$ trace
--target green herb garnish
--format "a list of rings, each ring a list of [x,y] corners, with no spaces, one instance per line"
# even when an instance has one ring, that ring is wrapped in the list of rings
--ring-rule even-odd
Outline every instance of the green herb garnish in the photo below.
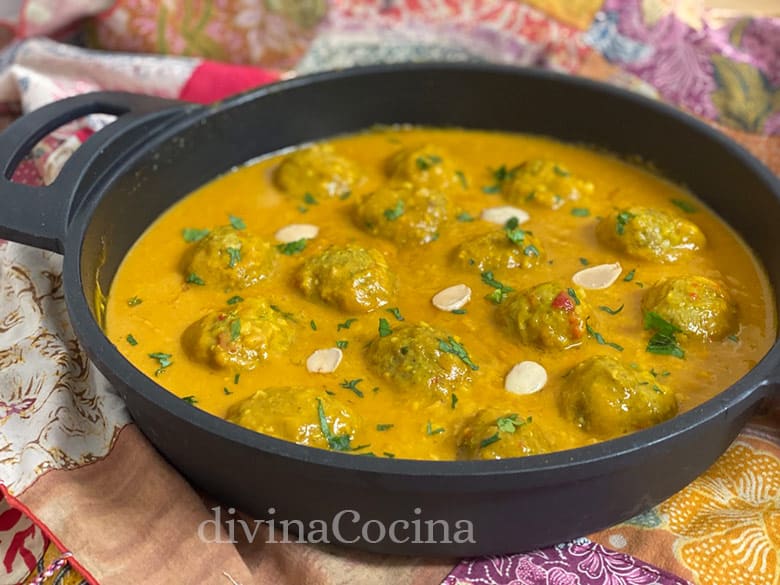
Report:
[[[468,189],[468,183],[467,179],[465,175],[462,171],[456,169],[455,173],[464,189]]]
[[[570,172],[567,170],[557,165],[553,165],[553,170],[555,174],[562,177],[566,177],[570,176]]]
[[[330,449],[338,451],[347,451],[351,450],[350,445],[351,440],[349,434],[339,435],[334,435],[329,426],[325,412],[321,400],[317,397],[317,407],[320,429],[328,444]]]
[[[183,238],[187,243],[193,243],[199,241],[205,237],[210,233],[210,229],[184,228],[182,232]]]
[[[576,208],[572,208],[570,212],[572,216],[579,217],[586,217],[590,216],[590,210],[587,208],[574,207]]]
[[[197,404],[198,400],[192,395],[188,395],[190,396],[185,396],[181,398],[182,400],[191,405]]]
[[[241,374],[240,373],[236,373],[234,376],[233,382],[234,384],[238,384],[240,379]]]
[[[307,238],[301,238],[301,239],[291,242],[280,244],[276,246],[279,251],[283,254],[288,255],[293,255],[299,253],[305,249],[307,244]]]
[[[385,337],[392,334],[392,329],[388,322],[385,318],[379,318],[379,324],[378,331],[380,337]]]
[[[453,392],[451,395],[451,409],[455,409],[456,405],[457,405],[458,399],[457,395]]]
[[[496,421],[498,429],[502,432],[509,433],[513,433],[520,427],[528,423],[528,421],[524,419],[518,419],[518,415],[516,413],[512,413],[503,417],[499,417]]]
[[[339,199],[343,201],[350,197],[352,193],[351,190],[347,190],[339,195]]]
[[[187,283],[196,285],[200,286],[204,286],[205,285],[205,281],[196,274],[195,273],[191,273],[187,276],[186,281]]]
[[[310,193],[308,192],[304,194],[303,199],[306,204],[310,205],[314,205],[318,203],[317,199]]]
[[[234,268],[239,261],[240,263],[241,257],[240,248],[229,247],[225,249],[229,256],[229,263],[228,268]]]
[[[142,299],[137,296],[132,296],[127,302],[128,306],[133,307],[140,305],[143,301]]]
[[[601,345],[605,345],[613,348],[617,350],[622,352],[624,348],[620,345],[616,343],[606,341],[602,335],[594,330],[586,320],[586,329],[589,336],[593,338]]]
[[[462,309],[455,309],[449,312],[453,313],[451,314],[461,315],[466,314],[468,310],[460,308]]]
[[[582,266],[587,266],[589,265],[589,261],[585,258],[584,257],[580,257],[579,260]]]
[[[380,431],[385,431],[390,429],[394,427],[394,424],[377,424],[376,426],[376,430],[382,432]]]
[[[336,346],[340,349],[346,349],[347,347],[349,342],[346,340],[340,340],[336,341]]]
[[[479,448],[482,449],[500,440],[499,434],[497,431],[495,434],[487,438],[480,441]]]
[[[489,271],[481,273],[482,282],[496,289],[494,292],[485,297],[497,304],[501,303],[507,294],[515,290],[494,279],[493,272]]]
[[[337,331],[339,331],[343,329],[350,329],[351,325],[359,319],[355,318],[349,318],[345,322],[337,324]]]
[[[574,289],[572,288],[567,288],[567,292],[569,296],[575,303],[575,305],[580,305],[581,303]]]
[[[151,358],[157,361],[159,366],[155,372],[155,376],[158,376],[163,373],[168,367],[172,365],[172,355],[167,353],[159,352],[155,352],[147,355]]]
[[[446,341],[439,339],[439,349],[444,352],[452,354],[456,356],[465,364],[473,370],[478,370],[479,366],[473,362],[464,346],[459,343],[450,335]]]
[[[473,222],[475,219],[472,215],[467,212],[460,212],[456,217],[457,220],[463,222]]]
[[[655,332],[650,339],[646,348],[647,352],[659,355],[669,355],[683,360],[685,356],[684,350],[678,345],[676,338],[676,333],[681,333],[680,329],[656,313],[651,311],[647,311],[644,316],[644,326],[646,330],[654,330]]]
[[[524,240],[526,233],[525,231],[518,227],[519,221],[517,217],[512,217],[505,223],[505,230],[507,238],[513,243],[520,246]]]
[[[394,316],[397,321],[404,321],[404,318],[400,311],[400,309],[396,307],[397,308],[390,308],[385,310],[390,313]]]
[[[128,334],[126,337],[126,341],[132,346],[136,346],[138,343],[137,341],[132,334]]]
[[[233,393],[227,387],[223,387],[223,393],[226,395],[230,395]]]
[[[345,380],[339,385],[343,388],[348,389],[355,393],[358,397],[363,398],[364,396],[363,392],[358,388],[358,384],[363,381],[361,379],[355,379],[351,380]]]
[[[430,420],[427,423],[426,430],[426,434],[429,436],[437,435],[438,434],[445,432],[445,429],[442,427],[435,429],[432,426],[432,424]]]
[[[246,224],[242,218],[231,215],[229,215],[229,221],[232,227],[237,230],[242,230],[246,229]]]
[[[737,343],[740,341],[738,336],[734,334],[727,336],[727,339],[731,340],[733,342]]]
[[[384,452],[383,455],[389,458],[395,458],[395,454],[388,452]]]
[[[310,320],[310,327],[313,331],[317,331],[317,326],[315,321],[314,320]]]
[[[624,277],[623,281],[626,282],[631,282],[634,278],[636,270],[636,268],[634,268]]]
[[[610,307],[606,306],[599,306],[598,308],[603,311],[611,315],[615,315],[619,313],[623,310],[624,306],[624,305],[621,304],[617,309],[611,309]]]
[[[241,330],[241,322],[239,318],[235,318],[230,324],[230,329],[231,341],[235,341],[240,336]]]
[[[427,170],[433,166],[442,162],[442,158],[436,155],[423,155],[416,158],[416,164],[419,170]]]
[[[671,199],[670,201],[679,208],[686,213],[693,213],[699,210],[698,208],[689,202],[685,200],[679,199]]]
[[[236,295],[228,299],[227,302],[228,305],[233,305],[244,301],[244,299],[240,296]]]
[[[616,219],[616,232],[619,236],[624,234],[625,227],[629,221],[635,217],[635,215],[627,211],[622,211],[617,214]]]
[[[529,245],[525,247],[523,251],[525,256],[530,256],[539,257],[540,253],[538,249],[533,245]]]
[[[383,214],[388,221],[394,221],[403,215],[405,209],[405,205],[403,200],[399,199],[393,208],[384,210]]]
[[[271,304],[273,305],[269,305],[272,310],[280,314],[284,318],[292,322],[297,322],[296,318],[292,312],[286,312],[276,305]]]

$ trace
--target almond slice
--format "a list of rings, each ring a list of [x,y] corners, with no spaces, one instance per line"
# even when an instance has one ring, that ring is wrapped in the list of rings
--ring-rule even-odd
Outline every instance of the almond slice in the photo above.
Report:
[[[432,297],[432,302],[435,307],[443,311],[451,311],[460,309],[470,301],[471,297],[471,290],[466,284],[457,284],[444,289]]]
[[[342,361],[343,353],[341,349],[338,348],[316,349],[308,358],[306,362],[307,370],[312,373],[330,373],[335,371]]]
[[[512,206],[500,206],[484,209],[481,214],[481,219],[493,223],[504,226],[511,218],[516,217],[519,223],[521,224],[529,220],[530,216],[526,211]]]
[[[607,288],[614,284],[621,274],[623,270],[619,262],[612,264],[602,264],[586,268],[575,273],[572,278],[573,283],[587,290],[598,290]]]
[[[275,234],[275,238],[282,243],[290,243],[298,241],[302,239],[312,239],[316,238],[319,232],[319,228],[317,226],[310,224],[291,224],[277,230]]]
[[[506,376],[505,381],[505,389],[510,392],[520,395],[525,395],[534,393],[542,389],[547,382],[548,377],[545,368],[538,363],[533,361],[522,361],[515,365]]]

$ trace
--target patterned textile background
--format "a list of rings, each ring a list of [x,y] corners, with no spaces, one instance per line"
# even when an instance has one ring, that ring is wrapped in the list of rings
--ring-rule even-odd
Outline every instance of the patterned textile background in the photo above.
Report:
[[[780,585],[780,416],[776,406],[750,424],[729,450],[704,476],[650,512],[587,538],[532,553],[463,561],[393,560],[302,546],[209,548],[190,540],[189,524],[209,516],[199,497],[160,459],[130,423],[122,402],[84,357],[70,327],[62,298],[59,256],[7,242],[0,243],[0,494],[0,585],[20,583],[301,583],[372,583],[562,585],[637,585],[694,583],[700,585]],[[102,89],[120,89],[205,103],[285,76],[368,63],[430,60],[485,61],[542,67],[604,80],[676,105],[729,134],[780,174],[780,5],[764,11],[714,9],[697,0],[294,0],[3,0],[0,9],[0,127],[18,115],[67,96]],[[15,172],[15,180],[30,184],[49,184],[72,152],[111,118],[91,116],[63,127],[39,143]],[[153,532],[134,522],[161,517]],[[91,529],[100,537],[84,538]]]

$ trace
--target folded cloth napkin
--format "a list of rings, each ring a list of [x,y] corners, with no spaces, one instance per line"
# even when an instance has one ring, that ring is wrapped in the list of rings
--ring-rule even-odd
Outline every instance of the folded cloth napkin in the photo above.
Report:
[[[0,583],[241,583],[358,583],[572,585],[646,585],[650,584],[755,585],[780,583],[780,419],[776,405],[750,424],[720,461],[689,487],[646,514],[597,534],[532,553],[469,560],[397,558],[302,544],[270,544],[266,532],[233,544],[204,543],[197,530],[213,518],[212,507],[166,464],[131,423],[121,401],[83,357],[64,310],[58,256],[4,241],[0,246],[0,486]],[[120,89],[205,103],[289,74],[374,62],[429,59],[482,60],[548,67],[616,83],[678,105],[727,132],[780,173],[780,20],[694,10],[694,3],[644,0],[587,0],[519,3],[507,0],[349,1],[284,3],[256,0],[168,0],[162,3],[122,0],[6,0],[0,12],[0,28],[11,43],[0,57],[0,116],[12,117],[68,95],[101,89]],[[94,115],[61,128],[41,142],[15,172],[16,180],[31,183],[49,182],[77,146],[110,120]],[[101,13],[87,24],[91,44],[137,54],[94,52],[38,38],[20,42],[20,37],[53,33],[78,18]],[[141,56],[138,50],[191,56]]]

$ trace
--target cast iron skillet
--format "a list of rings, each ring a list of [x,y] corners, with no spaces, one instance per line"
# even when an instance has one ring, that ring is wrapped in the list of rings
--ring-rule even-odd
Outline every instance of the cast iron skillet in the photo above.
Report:
[[[366,68],[304,77],[262,88],[206,108],[151,98],[115,93],[90,94],[52,104],[18,120],[0,136],[2,171],[0,236],[64,254],[64,291],[73,326],[86,352],[123,396],[136,423],[163,455],[193,483],[228,504],[262,518],[326,521],[329,539],[369,550],[413,555],[473,555],[519,551],[563,541],[626,519],[669,497],[705,470],[727,447],[761,400],[780,382],[780,343],[739,382],[695,409],[645,431],[577,450],[511,460],[432,462],[363,457],[308,448],[251,432],[198,410],[168,392],[131,365],[103,334],[99,322],[100,291],[107,292],[124,254],[155,218],[193,189],[249,159],[292,145],[360,130],[378,123],[405,123],[538,133],[590,144],[653,161],[664,175],[688,186],[743,236],[763,262],[776,290],[780,289],[780,251],[777,228],[780,223],[780,184],[768,170],[733,142],[696,120],[662,104],[613,87],[547,72],[481,65],[408,65]],[[8,181],[23,154],[45,134],[65,122],[91,112],[117,113],[119,120],[81,146],[51,187],[31,188]],[[427,526],[426,519],[449,522],[449,540],[441,523]]]

